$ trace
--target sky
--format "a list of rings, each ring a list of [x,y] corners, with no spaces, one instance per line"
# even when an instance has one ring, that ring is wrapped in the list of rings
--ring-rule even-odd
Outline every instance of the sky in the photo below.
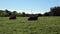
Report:
[[[14,10],[18,12],[19,12],[32,13],[42,13],[42,14],[46,12],[50,11],[50,8],[56,6],[60,6],[60,0],[0,0],[0,10],[4,10],[7,9],[11,11],[15,11]]]

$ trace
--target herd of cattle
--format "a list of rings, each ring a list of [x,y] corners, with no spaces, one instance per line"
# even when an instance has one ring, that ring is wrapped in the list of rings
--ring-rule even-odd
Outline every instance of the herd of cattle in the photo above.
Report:
[[[34,15],[36,16],[31,16],[27,19],[31,21],[32,20],[38,20],[38,16]],[[16,19],[16,15],[10,15],[9,17],[10,21],[12,19]]]

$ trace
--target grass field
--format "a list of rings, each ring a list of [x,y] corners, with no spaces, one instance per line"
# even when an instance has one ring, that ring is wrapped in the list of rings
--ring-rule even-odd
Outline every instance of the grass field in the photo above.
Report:
[[[9,18],[7,17],[0,17],[0,34],[60,34],[60,17],[39,17],[37,21],[28,21],[27,18],[29,17],[17,17],[17,19],[15,20],[9,20]]]

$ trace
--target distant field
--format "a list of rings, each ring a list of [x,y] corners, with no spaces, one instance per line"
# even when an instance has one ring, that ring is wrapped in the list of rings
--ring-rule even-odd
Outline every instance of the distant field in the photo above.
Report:
[[[29,17],[17,17],[17,19],[15,20],[9,20],[9,18],[7,17],[0,17],[0,34],[60,34],[60,17],[38,17],[40,18],[36,21],[28,21],[27,18]]]

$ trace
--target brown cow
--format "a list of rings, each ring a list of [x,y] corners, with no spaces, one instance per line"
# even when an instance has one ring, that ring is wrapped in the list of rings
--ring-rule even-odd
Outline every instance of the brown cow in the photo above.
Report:
[[[10,18],[8,19],[16,19],[16,15],[10,15]]]
[[[31,16],[27,19],[30,20],[38,20],[38,16]]]

